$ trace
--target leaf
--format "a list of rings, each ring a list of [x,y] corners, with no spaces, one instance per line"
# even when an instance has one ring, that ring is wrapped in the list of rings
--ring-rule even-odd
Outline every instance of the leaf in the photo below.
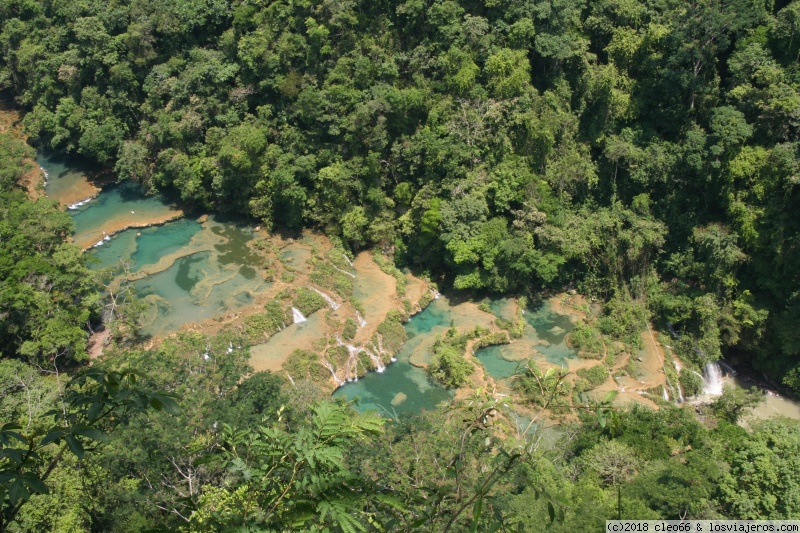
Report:
[[[170,414],[176,416],[180,414],[180,410],[179,406],[177,402],[171,398],[164,396],[160,396],[161,401],[163,405],[165,411]]]
[[[70,435],[66,435],[65,439],[70,450],[80,459],[82,459],[85,453],[85,451],[82,445],[74,436]]]
[[[103,405],[101,402],[97,401],[92,403],[87,412],[87,416],[90,422],[95,422],[100,415],[102,411]]]
[[[34,492],[41,494],[49,494],[49,489],[42,480],[35,476],[30,474],[26,474],[23,478],[25,484],[28,488]]]
[[[73,428],[73,433],[77,435],[83,436],[93,440],[102,441],[106,441],[106,436],[102,432],[95,428],[86,426],[86,427]]]
[[[475,533],[477,530],[477,526],[481,516],[482,510],[483,498],[478,498],[474,506],[473,511],[473,520],[471,529],[472,533]]]
[[[555,509],[551,502],[548,502],[548,514],[550,519],[551,525],[555,520]]]
[[[24,485],[22,479],[18,478],[14,482],[11,486],[9,492],[9,498],[13,507],[21,500],[25,500],[29,499],[30,495],[27,489]]]
[[[63,436],[64,430],[61,428],[54,428],[49,431],[42,440],[40,444],[43,446],[59,440]]]
[[[619,392],[620,391],[614,390],[612,390],[607,392],[604,396],[602,400],[602,403],[609,403],[615,399]]]

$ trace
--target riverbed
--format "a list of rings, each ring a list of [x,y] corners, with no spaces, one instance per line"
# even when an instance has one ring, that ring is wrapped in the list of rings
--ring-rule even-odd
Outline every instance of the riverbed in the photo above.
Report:
[[[578,297],[560,295],[521,307],[515,298],[494,298],[477,302],[441,296],[424,281],[406,273],[406,292],[398,295],[396,278],[383,270],[367,251],[350,258],[323,236],[306,232],[293,237],[269,234],[247,221],[210,215],[189,215],[163,194],[149,195],[135,182],[111,183],[89,179],[86,173],[58,156],[41,154],[37,160],[47,175],[45,193],[60,202],[75,220],[75,242],[94,257],[94,269],[104,269],[132,283],[147,309],[141,322],[141,333],[154,341],[180,331],[193,330],[213,333],[225,327],[240,326],[247,316],[263,312],[265,304],[307,286],[323,296],[327,305],[307,317],[297,311],[279,332],[253,344],[251,362],[255,371],[283,372],[283,365],[296,349],[324,353],[338,345],[347,346],[351,360],[330,370],[334,396],[358,401],[359,409],[374,409],[391,418],[408,417],[454,398],[454,394],[429,378],[425,368],[431,361],[433,343],[449,329],[501,331],[498,325],[522,320],[521,335],[509,343],[481,348],[466,356],[475,364],[471,387],[485,387],[498,398],[513,394],[512,382],[532,360],[539,368],[559,367],[575,372],[602,362],[582,356],[568,344],[569,334],[586,315],[587,304]],[[619,372],[631,356],[638,360],[638,377],[611,377],[595,391],[598,395],[612,389],[620,392],[617,405],[633,402],[655,406],[646,391],[668,389],[662,368],[668,357],[652,331],[644,333],[642,353],[622,356],[609,370]],[[375,332],[391,310],[410,310],[413,314],[404,327],[408,340],[396,354],[385,353]],[[800,405],[772,395],[753,414],[759,418],[778,414],[800,419]],[[349,318],[359,324],[353,339],[345,344],[340,337],[342,325]],[[375,371],[362,375],[357,358],[367,354]],[[419,302],[431,294],[438,296],[427,307],[419,310]]]

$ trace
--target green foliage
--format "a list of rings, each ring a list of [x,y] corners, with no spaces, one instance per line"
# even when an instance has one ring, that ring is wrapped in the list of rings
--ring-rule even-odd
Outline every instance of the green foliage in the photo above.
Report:
[[[588,354],[598,354],[602,356],[604,349],[603,339],[599,331],[594,327],[586,323],[579,323],[569,335],[569,341],[572,346],[577,349]]]
[[[576,373],[579,377],[584,379],[588,384],[587,391],[596,388],[607,380],[609,376],[609,372],[605,364],[599,364],[591,367],[579,369]]]
[[[266,313],[260,313],[246,316],[243,321],[244,327],[248,341],[253,344],[266,341],[275,333],[292,323],[292,318],[288,310],[283,309],[278,301],[272,300],[265,305]]]
[[[342,336],[345,340],[349,341],[353,339],[357,332],[357,324],[351,316],[345,319],[344,327],[342,332]]]
[[[377,334],[381,336],[381,342],[384,349],[390,353],[395,354],[398,352],[407,339],[407,335],[403,323],[402,317],[397,314],[393,314],[390,312],[385,320],[381,323],[377,329]]]
[[[526,365],[524,374],[516,377],[514,384],[514,390],[527,402],[544,409],[549,408],[558,413],[565,412],[569,409],[569,398],[573,389],[565,379],[567,373],[552,367],[543,372],[538,367],[532,359]]]
[[[108,441],[108,432],[150,408],[177,416],[179,409],[174,395],[153,390],[142,384],[146,379],[145,375],[133,370],[118,372],[92,368],[76,375],[66,385],[58,408],[41,414],[42,418],[33,429],[30,420],[27,429],[15,423],[5,423],[0,430],[0,518],[0,526],[4,531],[6,526],[16,520],[21,510],[34,494],[49,495],[48,479],[68,452],[80,460],[88,454],[96,454],[100,444]],[[52,416],[53,422],[48,424],[43,420]],[[29,514],[25,517],[29,521],[33,518]]]
[[[14,189],[17,181],[27,169],[24,160],[32,155],[31,150],[21,141],[7,134],[0,134],[0,159],[3,169],[0,179],[0,267],[0,339],[3,355],[26,358],[50,369],[59,356],[61,364],[85,359],[86,339],[85,324],[98,318],[100,294],[97,277],[87,267],[87,259],[77,247],[67,242],[73,227],[70,217],[58,209],[56,204],[46,199],[31,201],[21,191]]]
[[[473,365],[465,356],[465,352],[468,336],[459,334],[455,329],[451,327],[443,337],[437,339],[433,346],[433,357],[427,368],[428,373],[447,388],[456,388],[466,384],[474,369]]]
[[[699,395],[703,391],[704,383],[701,376],[687,369],[682,369],[679,375],[679,383],[685,397],[691,397]]]
[[[314,408],[310,423],[291,432],[276,426],[263,426],[250,430],[237,430],[224,425],[220,442],[223,462],[232,478],[225,488],[208,487],[199,501],[199,509],[194,514],[187,530],[198,531],[235,526],[284,529],[288,528],[333,527],[348,531],[363,530],[369,518],[363,507],[373,490],[350,473],[344,462],[346,450],[361,439],[380,434],[383,422],[373,415],[354,414],[348,407],[323,402]]]
[[[330,377],[330,372],[320,363],[318,355],[312,352],[303,350],[295,350],[287,359],[282,368],[294,378],[301,379],[305,379],[319,383],[325,383]]]
[[[753,389],[748,391],[737,387],[726,385],[723,389],[722,394],[713,401],[711,405],[711,410],[717,417],[730,423],[736,423],[751,409],[764,401],[763,392],[758,389]]]
[[[317,311],[324,308],[328,305],[324,298],[316,292],[305,287],[300,287],[292,303],[293,307],[297,308],[304,316],[308,316]]]

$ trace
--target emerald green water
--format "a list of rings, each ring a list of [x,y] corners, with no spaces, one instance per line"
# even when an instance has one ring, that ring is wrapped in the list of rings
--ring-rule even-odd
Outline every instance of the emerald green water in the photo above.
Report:
[[[211,217],[204,223],[177,222],[153,228],[147,239],[143,231],[132,259],[152,263],[170,254],[188,253],[179,257],[167,269],[136,281],[135,286],[139,294],[150,306],[142,325],[142,333],[146,335],[158,335],[174,331],[184,324],[202,321],[240,308],[252,302],[255,295],[271,286],[257,273],[258,257],[247,244],[253,237],[253,229]],[[174,237],[186,244],[170,241]]]
[[[79,243],[99,243],[107,233],[112,233],[125,226],[136,224],[142,224],[169,217],[173,212],[163,195],[147,195],[143,189],[137,183],[126,181],[121,183],[107,186],[98,197],[86,204],[74,210],[70,210],[75,223],[75,241]]]
[[[577,358],[577,352],[566,345],[566,337],[575,327],[569,317],[554,313],[546,303],[533,312],[529,310],[524,316],[527,323],[522,338],[546,341],[548,345],[538,345],[537,350],[544,355],[551,364],[566,365],[566,360],[570,358]]]
[[[492,346],[480,349],[476,351],[475,355],[480,361],[490,376],[496,379],[504,379],[509,378],[515,375],[524,373],[526,360],[516,361],[506,360],[503,356],[508,347],[501,345],[499,346]]]
[[[132,263],[131,272],[137,272],[143,267],[157,263],[161,257],[175,253],[187,246],[195,235],[202,230],[202,225],[194,219],[184,218],[158,226],[152,226],[148,228],[126,230],[112,237],[110,241],[101,246],[91,249],[90,253],[99,261],[92,266],[96,269],[119,266],[121,261]]]
[[[575,328],[569,317],[555,314],[547,303],[536,308],[526,310],[524,317],[526,323],[523,332],[522,338],[508,345],[491,346],[477,350],[475,355],[493,378],[502,380],[524,372],[527,359],[543,357],[548,363],[560,366],[567,366],[567,359],[577,358],[577,352],[566,345],[566,335]],[[490,307],[496,312],[492,303]]]
[[[411,318],[405,326],[408,340],[397,356],[397,361],[389,365],[383,373],[371,373],[355,382],[345,384],[334,393],[334,397],[351,399],[359,398],[358,409],[363,410],[375,410],[393,419],[417,414],[423,410],[431,410],[438,404],[452,399],[453,393],[431,380],[425,370],[411,365],[408,361],[414,352],[421,349],[430,342],[431,332],[437,329],[448,327],[450,322],[447,303],[442,300],[433,301],[427,308]],[[407,395],[403,402],[398,394]]]

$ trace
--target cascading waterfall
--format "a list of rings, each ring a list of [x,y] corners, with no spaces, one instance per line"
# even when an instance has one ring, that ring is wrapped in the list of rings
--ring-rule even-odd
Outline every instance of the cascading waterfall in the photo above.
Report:
[[[91,201],[96,197],[93,196],[77,202],[69,205],[67,209],[70,210],[76,210],[85,205]]]
[[[343,253],[344,254],[342,254],[345,259],[350,266],[351,268],[355,268],[354,265],[350,259],[347,255]]]
[[[292,307],[293,319],[293,320],[295,324],[299,323],[304,322],[306,321],[306,317],[302,314],[302,312],[294,307]]]
[[[286,373],[287,377],[292,385],[292,386],[296,387],[296,385],[293,379],[289,373],[287,371]]]
[[[363,352],[367,354],[376,366],[376,371],[379,373],[383,373],[386,368],[379,357],[370,351],[362,347],[356,347],[352,345],[344,343],[337,334],[336,338],[338,345],[345,346],[350,354],[350,358],[357,360],[357,355]]]
[[[441,295],[435,288],[431,287],[429,287],[434,299],[438,299]]]
[[[323,297],[333,310],[337,310],[340,306],[340,304],[336,303],[330,296],[319,290],[311,286],[311,290],[318,293],[319,295]]]
[[[355,279],[356,275],[352,273],[345,270],[339,268],[334,265],[333,264],[334,269]]]
[[[356,312],[356,319],[358,323],[359,327],[365,327],[367,324],[367,322],[357,310]]]
[[[669,401],[669,395],[665,386],[663,384],[662,386],[662,392],[663,398],[665,401]]]
[[[337,388],[342,386],[345,383],[340,379],[339,379],[334,370],[332,365],[327,361],[323,359],[322,360],[322,364],[330,371]]]
[[[711,362],[706,365],[703,372],[704,388],[704,393],[710,395],[717,396],[722,394],[723,384],[723,373],[720,365],[716,362]]]

